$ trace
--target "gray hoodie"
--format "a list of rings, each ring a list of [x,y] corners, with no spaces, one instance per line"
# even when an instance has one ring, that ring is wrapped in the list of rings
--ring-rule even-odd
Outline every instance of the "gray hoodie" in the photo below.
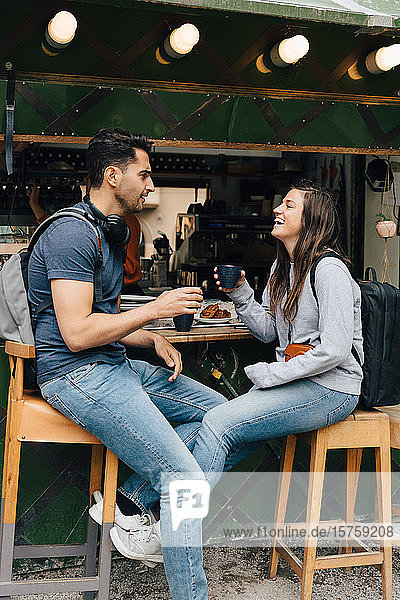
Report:
[[[333,257],[325,257],[317,264],[315,275],[315,288],[318,300],[317,305],[310,283],[310,273],[307,274],[299,302],[298,312],[293,322],[292,343],[309,343],[315,347],[303,355],[292,358],[289,362],[284,362],[284,351],[289,342],[289,325],[284,321],[281,309],[277,311],[276,318],[269,313],[270,300],[268,286],[264,291],[262,305],[255,301],[253,291],[247,281],[236,290],[229,294],[235,305],[237,313],[254,336],[267,343],[278,337],[278,346],[276,350],[276,362],[271,363],[261,362],[245,367],[246,374],[257,388],[266,388],[284,384],[302,378],[308,378],[321,385],[333,390],[356,395],[360,394],[362,375],[362,369],[351,352],[353,345],[362,362],[363,358],[361,323],[361,296],[360,289],[341,260]],[[290,273],[290,281],[293,281],[293,264]],[[276,261],[272,267],[271,273],[276,265]]]

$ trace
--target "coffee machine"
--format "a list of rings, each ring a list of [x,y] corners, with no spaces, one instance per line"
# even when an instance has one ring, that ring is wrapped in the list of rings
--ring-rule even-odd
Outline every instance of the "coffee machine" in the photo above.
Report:
[[[153,282],[155,287],[163,287],[168,286],[169,260],[172,252],[169,241],[165,233],[158,231],[159,236],[152,241],[156,252],[152,257],[153,261],[152,270]]]
[[[275,256],[275,241],[271,234],[273,223],[273,217],[230,215],[194,214],[179,213],[177,217],[176,230],[176,263],[178,270],[178,276],[186,282],[187,276],[182,273],[193,273],[188,279],[199,284],[206,280],[209,289],[215,289],[212,267],[218,264],[233,264],[242,266],[246,271],[246,276],[256,290],[261,290],[267,279],[269,271]]]

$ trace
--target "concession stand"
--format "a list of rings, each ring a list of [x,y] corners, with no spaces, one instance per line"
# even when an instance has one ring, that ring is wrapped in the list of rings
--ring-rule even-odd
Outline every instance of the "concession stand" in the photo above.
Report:
[[[103,126],[145,133],[155,144],[151,162],[157,191],[139,218],[143,232],[142,265],[144,294],[153,294],[175,285],[204,285],[206,299],[228,300],[214,286],[212,267],[220,261],[243,265],[259,299],[273,261],[272,210],[295,180],[305,174],[335,189],[344,232],[343,241],[358,277],[369,263],[380,269],[383,252],[387,254],[386,274],[396,286],[399,280],[399,236],[385,242],[376,235],[373,214],[385,212],[397,219],[399,209],[394,191],[400,180],[400,2],[328,0],[169,0],[66,0],[62,2],[23,0],[9,5],[0,40],[1,69],[0,94],[6,105],[1,124],[0,205],[0,263],[27,242],[36,224],[26,196],[26,182],[34,181],[40,186],[42,207],[49,213],[79,201],[86,176],[85,150],[90,137]],[[44,447],[41,451],[27,449],[22,485],[26,485],[16,529],[22,543],[53,541],[55,529],[50,515],[58,511],[58,536],[79,540],[85,529],[86,456],[75,449],[56,450]],[[242,366],[272,356],[273,348],[266,348],[237,322],[196,325],[189,333],[178,333],[170,326],[159,331],[183,350],[186,372],[232,397],[249,389]],[[366,166],[380,156],[393,172],[393,187],[385,195],[372,192],[365,183]],[[6,355],[0,354],[0,404],[5,407],[8,377]],[[152,247],[159,232],[170,240],[166,259]],[[272,444],[265,466],[269,469],[277,468],[278,453]],[[46,472],[47,481],[33,484],[32,472]],[[6,410],[0,408],[3,425]]]

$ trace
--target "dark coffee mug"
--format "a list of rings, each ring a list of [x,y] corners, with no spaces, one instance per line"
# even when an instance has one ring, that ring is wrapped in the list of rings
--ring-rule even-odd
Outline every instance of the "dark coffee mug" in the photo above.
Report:
[[[225,265],[218,265],[217,268],[218,279],[220,282],[222,288],[230,289],[235,287],[240,276],[242,268],[241,266]]]
[[[173,317],[173,319],[176,330],[180,332],[184,332],[189,331],[191,327],[193,322],[194,316],[193,314],[183,314]]]

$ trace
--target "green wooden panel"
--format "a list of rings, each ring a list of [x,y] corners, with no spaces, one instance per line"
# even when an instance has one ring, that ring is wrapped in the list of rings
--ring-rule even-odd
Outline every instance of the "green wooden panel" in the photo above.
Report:
[[[371,106],[372,111],[377,119],[382,129],[386,133],[392,129],[396,126],[400,124],[400,107],[389,107],[375,106]]]
[[[44,85],[40,83],[31,83],[30,85],[41,98],[56,112],[61,115],[73,106],[88,94],[91,89],[86,86],[76,86]]]
[[[42,118],[34,108],[17,92],[15,97],[16,101],[15,122],[15,133],[23,133],[31,131],[32,133],[39,134],[43,131],[47,124],[44,118]]]
[[[296,143],[302,145],[338,146],[353,147],[366,147],[374,144],[374,139],[368,128],[358,112],[357,107],[346,103],[335,103],[329,107],[329,109],[317,117],[308,125],[294,136]],[[315,104],[317,103],[310,103],[310,107]]]
[[[231,102],[232,106],[231,121],[229,127],[228,141],[243,142],[248,142],[250,138],[256,143],[265,143],[269,140],[274,137],[274,132],[261,113],[256,105],[251,98],[238,98]]]
[[[277,113],[282,122],[287,126],[293,122],[300,118],[304,115],[309,111],[313,104],[308,100],[291,100],[289,101],[281,99],[277,99],[271,98],[269,101],[271,105]]]
[[[207,94],[172,93],[172,92],[156,91],[157,96],[165,106],[175,117],[180,122],[181,122],[195,111],[202,105],[210,99],[211,95]]]
[[[334,103],[304,100],[260,97],[268,100],[284,126],[290,129],[291,125],[297,121],[299,128],[294,134],[294,140],[300,146],[341,146],[351,148],[374,146],[399,148],[399,136],[384,143],[379,139],[377,143],[355,104],[339,102]],[[190,131],[177,134],[176,138],[203,141],[229,141],[235,143],[279,143],[279,137],[285,135],[285,130],[280,131],[278,138],[251,96],[230,96],[224,103],[202,118]],[[69,125],[77,136],[91,136],[102,127],[120,127],[135,131],[142,131],[152,138],[160,139],[167,136],[168,128],[147,104],[136,89],[115,89],[85,112],[73,113],[74,119]],[[89,86],[73,86],[27,82],[33,89],[35,93],[60,115],[74,107],[77,102],[90,95],[97,88]],[[213,100],[215,94],[158,91],[154,90],[160,104],[181,123],[205,104]],[[40,134],[48,125],[33,107],[17,93],[16,98],[16,134]],[[399,124],[399,107],[382,105],[370,107],[385,134]],[[329,107],[309,123],[301,124],[301,119],[325,104]],[[5,81],[0,81],[0,95],[5,96]],[[1,130],[4,131],[4,116],[1,115]]]
[[[82,136],[89,136],[94,134],[98,130],[103,127],[119,127],[134,131],[141,131],[145,133],[150,137],[160,138],[166,134],[167,128],[145,103],[139,95],[136,90],[114,90],[110,95],[104,98],[89,111],[77,119],[72,126],[77,135]]]
[[[190,135],[195,140],[207,140],[214,141],[227,140],[231,111],[231,103],[228,101],[221,105],[213,112],[190,130]]]

